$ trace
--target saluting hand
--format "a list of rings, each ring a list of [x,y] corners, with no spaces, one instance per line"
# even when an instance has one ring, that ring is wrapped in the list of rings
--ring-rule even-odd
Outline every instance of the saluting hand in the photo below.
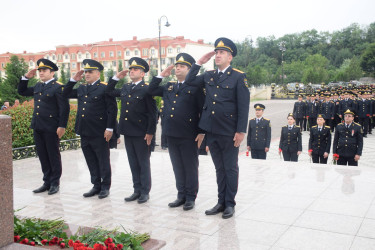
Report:
[[[111,138],[113,134],[113,131],[105,130],[104,135],[105,140],[106,140],[108,143]]]
[[[244,138],[245,134],[246,133],[242,133],[236,132],[234,138],[233,137],[234,145],[235,147],[239,147]]]
[[[126,76],[129,71],[130,70],[125,70],[118,72],[116,75],[117,78],[122,79]]]
[[[61,139],[65,132],[65,128],[59,127],[58,127],[56,132],[58,136],[59,139]]]
[[[84,70],[79,70],[81,71],[77,72],[73,78],[73,80],[77,81],[76,82],[80,81],[83,77]]]
[[[195,140],[197,143],[198,150],[200,148],[202,143],[204,139],[204,136],[206,135],[202,134],[198,134]]]
[[[171,75],[171,72],[174,67],[174,65],[171,65],[169,66],[160,73],[160,76],[165,77],[167,77]]]
[[[201,65],[207,63],[211,58],[211,57],[215,55],[217,53],[214,51],[210,51],[212,52],[207,53],[200,58],[197,63],[197,64]]]
[[[151,144],[151,143],[153,136],[152,134],[146,134],[144,138],[144,141],[145,139],[148,146]]]
[[[36,73],[37,69],[33,69],[29,71],[29,72],[24,76],[29,79],[34,77],[35,75],[36,77]]]

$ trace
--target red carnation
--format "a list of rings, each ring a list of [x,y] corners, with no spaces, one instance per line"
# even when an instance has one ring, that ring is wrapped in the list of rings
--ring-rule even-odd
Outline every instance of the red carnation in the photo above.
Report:
[[[59,239],[58,237],[55,237],[51,240],[57,243]]]
[[[313,152],[313,150],[311,149],[309,150],[307,151],[309,152]]]
[[[20,236],[19,235],[15,235],[17,236],[14,236],[14,242],[18,242],[20,240]]]
[[[48,243],[47,239],[44,239],[41,241],[42,245],[46,245],[47,241]]]
[[[75,243],[80,243],[80,241],[78,240],[76,240]]]
[[[102,250],[106,248],[102,245],[98,243],[94,244],[94,250]]]
[[[31,246],[35,246],[35,242],[33,241],[31,242],[30,243]]]
[[[108,246],[108,250],[115,250],[113,249],[117,246],[113,243],[109,243]]]
[[[122,244],[118,244],[117,247],[119,250],[122,250],[123,249],[123,245]]]
[[[74,243],[74,242],[71,238],[68,242],[69,247],[73,247]]]
[[[19,243],[24,244],[28,244],[28,239],[26,238],[24,239]]]
[[[56,242],[52,240],[49,242],[49,246],[56,245]]]
[[[65,248],[65,243],[61,243],[60,246],[61,248]]]
[[[282,150],[283,149],[279,148],[279,152],[282,152]]]

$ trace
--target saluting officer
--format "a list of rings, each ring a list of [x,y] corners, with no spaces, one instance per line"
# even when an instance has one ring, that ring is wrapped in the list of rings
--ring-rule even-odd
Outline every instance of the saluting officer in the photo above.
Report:
[[[125,198],[126,202],[138,200],[139,204],[149,201],[149,194],[151,187],[151,181],[150,158],[151,152],[150,145],[156,130],[157,109],[155,101],[148,92],[148,85],[143,81],[144,76],[149,70],[149,66],[146,61],[138,57],[134,57],[129,60],[129,75],[132,82],[124,85],[121,89],[114,89],[119,80],[125,77],[128,72],[128,70],[121,71],[109,81],[107,92],[110,96],[121,98],[121,109],[119,127],[120,134],[124,135],[125,146],[127,153],[128,159],[132,174],[133,186],[134,190],[133,194]]]
[[[83,194],[84,197],[91,197],[98,194],[99,200],[108,196],[111,184],[111,177],[110,154],[109,141],[112,137],[113,131],[116,125],[117,107],[116,100],[105,93],[108,84],[100,81],[100,73],[103,69],[103,65],[96,61],[89,59],[83,60],[84,70],[79,71],[67,84],[64,90],[64,95],[70,98],[78,98],[78,104],[75,128],[75,132],[81,136],[81,144],[83,153],[90,172],[91,180],[93,187],[91,190]],[[86,84],[80,85],[77,89],[73,89],[74,85],[83,78],[84,73]]]
[[[39,188],[32,191],[35,193],[39,193],[47,191],[49,195],[56,194],[59,190],[59,186],[62,169],[61,157],[59,149],[60,138],[64,135],[67,124],[69,113],[69,103],[67,99],[63,97],[62,93],[63,89],[63,85],[55,80],[54,73],[59,69],[54,63],[46,59],[39,59],[37,62],[38,68],[30,71],[24,76],[23,75],[18,86],[18,93],[23,96],[34,96],[34,109],[31,127],[34,131],[34,139],[38,156],[40,161],[43,174],[43,178],[44,184]],[[28,80],[36,75],[38,69],[40,80],[34,87],[27,87]]]
[[[283,154],[284,161],[298,161],[298,157],[301,153],[302,149],[302,142],[301,131],[299,126],[294,125],[295,121],[293,113],[289,113],[287,118],[288,120],[288,125],[282,127],[280,140],[279,147],[279,154]]]
[[[356,112],[359,120],[359,124],[361,124],[362,128],[364,133],[363,134],[364,137],[367,137],[368,129],[369,131],[370,118],[372,115],[372,107],[371,102],[368,98],[367,100],[366,98],[369,93],[367,92],[362,92],[360,93],[362,97],[358,102],[357,109],[357,111]]]
[[[213,215],[224,211],[222,216],[224,219],[232,217],[234,213],[235,199],[238,187],[238,157],[239,147],[245,135],[247,127],[250,97],[249,91],[246,85],[246,76],[242,71],[232,68],[230,64],[233,58],[237,53],[237,49],[234,43],[230,40],[226,38],[220,38],[215,41],[215,51],[208,53],[201,58],[197,63],[193,65],[185,80],[188,85],[205,87],[206,91],[206,96],[201,119],[200,118],[199,127],[206,131],[207,145],[210,151],[216,170],[218,189],[218,203],[213,208],[206,211],[206,215]],[[219,69],[206,72],[198,76],[201,65],[209,61],[214,54],[215,56],[215,63]]]
[[[269,150],[271,138],[271,125],[270,120],[263,117],[265,106],[259,103],[254,105],[255,113],[256,117],[249,121],[249,125],[247,139],[247,151],[251,151],[251,155],[252,159],[266,159],[266,155]]]
[[[192,65],[195,61],[193,57],[186,53],[181,53],[177,55],[175,65],[171,65],[164,70],[159,76],[153,78],[149,87],[149,93],[154,96],[162,96],[164,105],[163,111],[161,115],[163,120],[163,131],[167,137],[169,154],[171,160],[176,181],[176,187],[178,191],[176,200],[168,204],[171,207],[177,207],[183,205],[183,210],[189,210],[194,207],[199,185],[198,180],[198,168],[199,164],[198,157],[198,150],[204,138],[204,131],[198,128],[198,124],[205,98],[203,90],[201,87],[190,86],[185,83],[185,78],[189,71]],[[172,81],[163,86],[159,86],[163,78],[169,76],[174,66],[175,68],[175,73],[178,81]]]
[[[317,125],[313,126],[310,131],[309,145],[308,152],[313,161],[313,163],[316,163],[327,164],[328,157],[330,152],[331,142],[331,134],[330,127],[325,125],[325,115],[321,114],[319,114],[317,118]]]
[[[333,145],[333,152],[334,156],[337,160],[337,164],[340,165],[358,166],[358,161],[362,153],[363,145],[363,133],[361,125],[357,123],[353,122],[355,113],[349,109],[344,112],[344,118],[345,122],[337,125],[334,138]],[[338,154],[338,159],[336,158]]]
[[[303,121],[306,116],[306,106],[304,101],[303,100],[303,95],[299,94],[301,95],[298,95],[298,101],[294,103],[293,113],[296,120],[296,125],[300,126],[302,132],[303,125]]]

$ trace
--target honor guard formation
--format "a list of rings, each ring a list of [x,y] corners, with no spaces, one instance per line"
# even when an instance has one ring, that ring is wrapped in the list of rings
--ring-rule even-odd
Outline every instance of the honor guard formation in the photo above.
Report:
[[[266,106],[260,102],[254,105],[255,117],[249,120],[250,95],[245,74],[230,65],[237,52],[236,46],[230,39],[222,37],[215,40],[215,50],[206,54],[197,61],[188,53],[181,53],[176,56],[175,62],[153,78],[149,84],[144,81],[144,76],[150,69],[148,63],[140,57],[134,57],[129,60],[129,67],[110,78],[108,83],[100,82],[100,75],[104,65],[92,59],[83,60],[83,69],[76,74],[66,83],[57,82],[53,77],[58,68],[54,63],[46,59],[38,60],[36,69],[30,71],[19,80],[18,93],[24,96],[33,96],[35,104],[31,127],[34,131],[34,139],[43,174],[43,185],[32,192],[39,193],[47,191],[49,195],[57,193],[59,189],[62,165],[59,147],[60,138],[64,135],[69,115],[69,98],[77,99],[78,105],[75,123],[75,133],[80,136],[82,149],[90,174],[92,186],[83,196],[90,197],[97,195],[100,200],[109,196],[111,187],[110,139],[117,141],[119,134],[124,135],[124,143],[132,176],[133,190],[124,200],[128,202],[136,201],[141,204],[149,200],[152,186],[150,154],[154,142],[158,115],[162,119],[163,149],[168,148],[176,183],[176,199],[167,205],[172,208],[183,206],[183,210],[190,210],[194,208],[199,188],[199,155],[209,151],[215,166],[218,192],[217,203],[211,208],[205,211],[206,216],[220,214],[224,219],[232,217],[235,212],[239,173],[238,161],[239,147],[247,134],[247,149],[253,159],[265,159],[270,149],[271,135],[271,121],[264,116]],[[285,114],[287,124],[281,128],[279,147],[278,152],[285,161],[297,161],[302,151],[302,131],[309,131],[308,153],[314,163],[327,164],[328,155],[332,152],[334,160],[340,165],[357,166],[362,153],[363,138],[372,133],[375,120],[375,102],[372,87],[367,86],[359,88],[339,88],[316,92],[305,96],[299,95],[292,112]],[[202,65],[208,62],[213,56],[217,69],[199,74]],[[40,81],[33,87],[27,87],[30,78],[35,77],[38,70]],[[177,80],[161,85],[162,79],[170,76],[173,69]],[[128,74],[132,82],[116,88],[117,83]],[[154,96],[162,97],[162,108],[158,110]],[[116,97],[121,104],[118,122],[118,114]],[[84,79],[84,84],[76,84]]]

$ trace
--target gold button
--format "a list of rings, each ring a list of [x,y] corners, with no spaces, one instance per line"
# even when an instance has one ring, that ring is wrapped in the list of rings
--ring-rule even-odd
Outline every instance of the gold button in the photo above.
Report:
[[[132,95],[128,95],[129,99],[131,96]]]
[[[84,115],[81,116],[84,117]]]
[[[213,104],[216,104],[216,102],[213,102]]]
[[[125,120],[128,120],[126,117]]]
[[[52,117],[52,115],[49,116]]]
[[[141,122],[141,120],[138,121]]]
[[[102,120],[102,117],[100,117],[100,120]]]
[[[85,98],[89,97],[87,96],[86,94]]]
[[[173,118],[173,115],[170,116]]]
[[[172,110],[174,110],[174,107],[172,107]]]
[[[40,99],[37,101],[40,102]]]
[[[41,93],[38,95],[43,95]]]
[[[213,114],[216,112],[212,111],[212,115]]]
[[[216,87],[219,88],[219,86]]]
[[[127,105],[129,105],[129,102],[127,102]]]
[[[192,120],[193,119],[189,119],[190,123]]]
[[[178,94],[176,94],[176,97],[178,97]]]
[[[86,104],[86,101],[83,103]]]
[[[128,110],[126,110],[126,113],[128,113]]]
[[[35,113],[38,115],[39,115],[39,113]]]
[[[176,101],[173,101],[173,103],[176,103]]]
[[[85,108],[81,109],[84,110],[85,110]]]
[[[39,108],[39,106],[36,107]]]
[[[214,94],[214,97],[217,97],[217,94]]]

